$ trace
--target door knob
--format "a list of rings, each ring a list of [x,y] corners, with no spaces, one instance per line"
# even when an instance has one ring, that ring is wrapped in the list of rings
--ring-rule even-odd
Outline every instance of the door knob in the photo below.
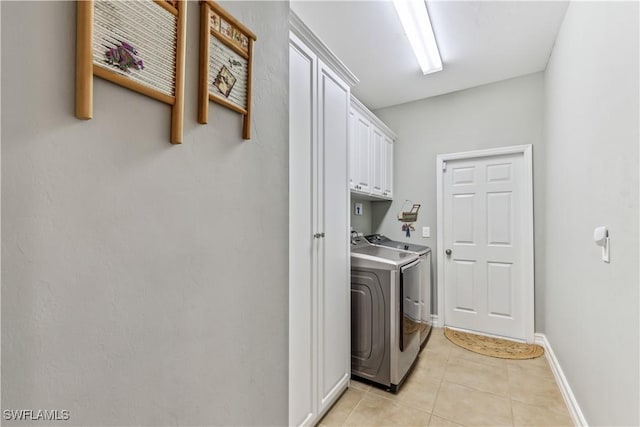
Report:
[[[446,255],[449,256],[453,253],[452,252],[451,249],[446,249],[445,252]]]

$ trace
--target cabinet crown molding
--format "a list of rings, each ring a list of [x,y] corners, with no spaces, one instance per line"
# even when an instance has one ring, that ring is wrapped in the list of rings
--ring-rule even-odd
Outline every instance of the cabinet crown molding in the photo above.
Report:
[[[319,39],[303,21],[290,9],[289,21],[290,25],[290,30],[306,45],[311,48],[326,65],[330,68],[351,87],[352,87],[360,81],[333,52],[329,48],[323,41]]]
[[[351,107],[353,108],[369,120],[389,136],[391,136],[394,141],[397,141],[397,135],[383,122],[360,101],[352,94],[351,97]]]

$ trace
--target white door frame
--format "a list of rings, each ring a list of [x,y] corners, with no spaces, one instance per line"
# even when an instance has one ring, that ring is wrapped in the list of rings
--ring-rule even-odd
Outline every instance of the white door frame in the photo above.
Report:
[[[533,180],[532,157],[532,144],[523,145],[438,155],[436,161],[437,209],[437,314],[438,318],[435,323],[439,326],[445,325],[444,292],[444,245],[444,193],[443,164],[447,161],[487,157],[491,156],[511,154],[522,154],[524,161],[523,187],[525,192],[524,199],[524,223],[526,228],[523,232],[525,254],[524,252],[522,267],[525,280],[525,301],[530,301],[530,304],[526,304],[524,317],[525,321],[525,335],[528,343],[534,343],[535,309],[534,300],[535,296],[534,287],[534,241],[533,218]]]

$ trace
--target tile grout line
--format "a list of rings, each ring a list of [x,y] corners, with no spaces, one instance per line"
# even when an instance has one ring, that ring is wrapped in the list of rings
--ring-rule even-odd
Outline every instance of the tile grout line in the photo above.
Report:
[[[368,393],[370,389],[369,389],[365,392],[364,392],[362,396],[354,406],[345,418],[346,419],[342,422],[341,426],[345,426],[349,418],[355,410],[360,404],[364,398],[364,396]]]
[[[509,401],[511,421],[512,426],[516,425],[514,404],[519,403],[543,411],[560,415],[567,415],[565,411],[553,409],[545,405],[539,406],[513,396],[511,381],[515,381],[511,372],[519,373],[518,365],[512,365],[508,360],[498,364],[490,363],[485,363],[479,360],[470,359],[463,357],[454,350],[458,348],[447,343],[434,343],[437,350],[443,345],[445,347],[436,352],[443,355],[444,366],[439,377],[428,375],[424,379],[431,378],[431,384],[435,390],[435,396],[431,410],[427,411],[424,404],[406,405],[390,396],[376,394],[373,386],[369,385],[365,390],[360,390],[362,394],[352,409],[348,411],[344,420],[341,425],[348,426],[348,420],[360,407],[368,396],[383,399],[394,406],[408,408],[422,412],[429,412],[427,424],[432,424],[434,416],[453,423],[457,423],[445,416],[436,415],[435,410],[438,404],[443,403],[441,394],[443,385],[446,380],[449,384],[466,388],[478,392],[504,399],[506,397]],[[448,370],[456,361],[468,362],[472,365],[478,366],[483,365],[480,369],[501,368],[506,370],[507,389],[505,394],[499,394],[481,389],[474,386],[446,379]],[[526,368],[525,372],[529,370],[529,366],[521,365]],[[535,365],[536,370],[543,367]],[[547,362],[544,367],[548,368]]]
[[[532,403],[524,399],[512,396],[510,391],[510,399],[512,403],[512,408],[514,402],[531,407],[537,408],[537,409],[559,415],[566,415],[568,414],[570,418],[571,415],[565,401],[563,400],[564,406],[564,410],[555,408],[547,405],[541,404]],[[550,376],[551,381],[556,389],[560,392],[559,387],[552,373],[550,373],[551,377]],[[545,367],[551,369],[548,360],[544,359],[545,361]],[[538,367],[535,367],[534,370],[538,370]],[[509,379],[510,379],[509,369],[508,371]],[[515,424],[515,417],[514,422]]]
[[[509,367],[510,366],[506,365],[507,377],[507,388],[509,400],[510,409],[512,421],[512,426],[515,426],[515,418],[513,406],[513,401],[511,391],[511,382],[510,384],[511,379],[510,378],[511,376],[509,372]]]
[[[490,391],[484,390],[472,385],[458,382],[450,380],[447,380],[447,382],[473,390],[478,392],[490,394],[497,397],[506,398],[510,398],[510,394],[508,391],[505,395],[500,394]],[[478,364],[485,366],[490,366],[479,363],[475,362]],[[508,385],[508,376],[507,378],[507,387]],[[496,367],[495,365],[491,367]],[[508,369],[507,371],[507,376],[508,374]],[[448,366],[448,361],[447,364]]]
[[[439,416],[440,415],[435,415],[435,410],[440,394],[441,389],[449,362],[449,360],[451,353],[451,349],[449,349],[449,351],[447,355],[447,359],[445,364],[445,368],[443,372],[439,382],[438,388],[434,402],[434,404],[429,421],[429,425],[431,425],[431,420],[434,416],[438,416],[438,417],[446,420],[456,424],[460,424],[456,422],[447,418]]]

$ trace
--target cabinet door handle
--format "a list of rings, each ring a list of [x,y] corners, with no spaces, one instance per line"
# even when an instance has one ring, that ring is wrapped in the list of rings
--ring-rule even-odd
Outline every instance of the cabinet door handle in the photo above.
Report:
[[[316,233],[312,236],[315,238],[319,238],[321,237],[321,233]]]
[[[320,237],[323,238],[325,237],[325,233],[323,231],[321,234],[320,232]]]

